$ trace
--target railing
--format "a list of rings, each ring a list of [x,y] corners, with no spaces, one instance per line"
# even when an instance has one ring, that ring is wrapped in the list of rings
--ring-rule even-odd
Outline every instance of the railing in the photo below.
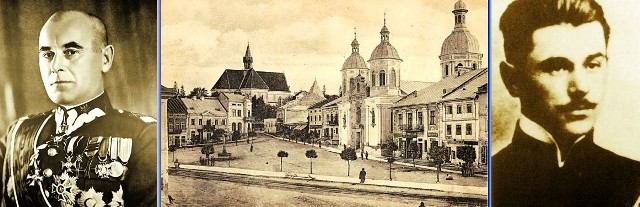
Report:
[[[328,121],[328,125],[331,126],[337,126],[338,125],[338,121]]]
[[[244,117],[243,120],[247,122],[251,122],[255,121],[255,117]]]
[[[180,133],[184,132],[184,130],[180,128],[175,128],[171,130],[170,129],[169,134],[182,134]]]

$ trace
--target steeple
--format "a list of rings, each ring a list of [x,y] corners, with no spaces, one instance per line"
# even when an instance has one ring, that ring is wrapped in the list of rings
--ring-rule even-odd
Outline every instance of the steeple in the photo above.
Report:
[[[356,29],[354,26],[354,39],[351,44],[352,48],[352,53],[358,53],[359,51],[359,44],[357,40]]]
[[[388,42],[389,40],[389,35],[390,33],[387,27],[386,26],[386,11],[384,14],[384,19],[383,26],[380,32],[381,36],[381,41],[384,42]]]
[[[253,68],[252,64],[253,62],[253,58],[251,56],[249,42],[247,45],[245,56],[243,57],[244,69],[247,70],[251,69]]]
[[[464,0],[459,0],[455,3],[454,8],[455,9],[451,12],[454,14],[455,18],[455,28],[466,28],[465,21],[465,16],[468,11],[466,8],[466,4],[462,1]]]
[[[323,93],[317,84],[317,81],[314,77],[314,81],[309,91],[310,94],[313,94],[311,93],[321,96],[323,96]]]

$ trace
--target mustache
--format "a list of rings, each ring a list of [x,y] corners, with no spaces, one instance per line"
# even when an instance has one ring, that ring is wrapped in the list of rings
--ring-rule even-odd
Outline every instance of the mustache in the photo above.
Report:
[[[557,108],[559,112],[568,112],[577,110],[594,109],[598,104],[590,101],[586,99],[580,99],[578,100],[573,100],[570,102],[566,104],[558,106]]]

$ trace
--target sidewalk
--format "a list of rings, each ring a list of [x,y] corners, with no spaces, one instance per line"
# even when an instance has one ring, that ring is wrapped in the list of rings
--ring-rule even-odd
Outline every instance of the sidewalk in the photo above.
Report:
[[[364,184],[360,184],[360,180],[356,178],[318,175],[312,174],[293,174],[286,172],[261,171],[232,168],[226,168],[210,166],[186,165],[182,164],[180,168],[185,169],[207,171],[211,171],[234,174],[280,178],[285,178],[307,180],[311,179],[319,181],[367,185],[417,189],[424,190],[430,190],[468,194],[488,196],[487,187],[461,186],[456,185],[438,184],[419,183],[411,182],[394,181],[382,180],[376,180],[368,179]]]
[[[340,149],[332,147],[328,147],[323,146],[322,149],[324,149],[327,151],[338,154],[342,152]],[[417,168],[426,169],[430,170],[437,171],[437,167],[432,167],[421,165],[416,164],[415,167]],[[452,170],[441,168],[440,172],[462,174],[462,172],[457,170]],[[280,137],[279,137],[264,133],[261,134],[285,141],[290,141],[288,142],[296,143],[295,141],[291,141],[291,140]],[[381,162],[387,163],[387,160],[385,159],[369,156],[368,160],[380,161]],[[415,166],[411,163],[408,163],[396,161],[394,164],[399,165],[412,167]],[[485,175],[481,175],[477,174],[474,176],[486,178],[489,176]],[[298,142],[299,144],[303,144],[302,142]]]

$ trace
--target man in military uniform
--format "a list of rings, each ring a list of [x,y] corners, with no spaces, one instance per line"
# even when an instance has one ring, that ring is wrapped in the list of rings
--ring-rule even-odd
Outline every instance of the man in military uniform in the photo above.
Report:
[[[593,138],[594,125],[603,100],[608,70],[608,46],[610,29],[601,6],[593,0],[516,0],[510,4],[500,20],[500,28],[504,38],[505,59],[500,66],[501,76],[510,94],[520,99],[521,115],[517,123],[511,143],[492,157],[492,189],[491,196],[492,206],[638,206],[640,201],[640,162],[616,154],[595,144]]]
[[[39,47],[39,65],[41,75],[48,97],[58,105],[55,109],[39,114],[21,118],[10,127],[4,141],[6,154],[0,168],[2,172],[2,206],[124,206],[151,206],[156,204],[156,123],[155,119],[112,108],[108,95],[104,90],[104,74],[111,69],[114,56],[114,47],[108,44],[105,25],[99,18],[93,15],[76,11],[55,12],[40,30]]]

